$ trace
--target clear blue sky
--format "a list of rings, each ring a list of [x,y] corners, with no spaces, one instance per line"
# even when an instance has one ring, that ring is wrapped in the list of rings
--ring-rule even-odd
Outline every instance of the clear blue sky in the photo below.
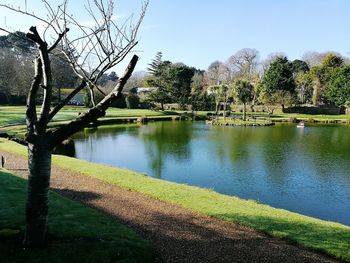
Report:
[[[190,66],[205,69],[215,60],[225,61],[230,56],[242,48],[254,48],[260,51],[260,55],[262,59],[271,52],[283,52],[291,59],[300,58],[307,51],[336,51],[349,57],[350,45],[350,15],[350,1],[346,0],[219,0],[150,0],[146,16],[139,33],[139,44],[135,49],[142,50],[139,54],[141,58],[136,70],[144,70],[154,57],[157,51],[163,52],[163,57],[174,62],[183,62]],[[141,0],[117,0],[118,15],[124,16],[133,12],[137,14],[141,4]],[[84,1],[71,0],[71,5],[77,10],[82,8],[81,3]],[[42,1],[34,0],[27,0],[29,6],[34,7]],[[24,21],[17,20],[15,25],[25,30],[22,25]],[[24,0],[7,1],[15,4],[24,2]],[[1,10],[1,16],[7,15]],[[7,24],[11,23],[8,17]],[[117,67],[116,72],[120,71]]]

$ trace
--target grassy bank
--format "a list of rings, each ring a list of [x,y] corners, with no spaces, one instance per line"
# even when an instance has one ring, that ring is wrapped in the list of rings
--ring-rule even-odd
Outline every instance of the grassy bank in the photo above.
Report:
[[[220,194],[213,191],[185,185],[168,182],[152,178],[130,171],[107,166],[99,165],[76,159],[63,156],[54,156],[52,164],[96,178],[121,187],[146,194],[162,200],[181,205],[198,212],[221,219],[247,225],[276,237],[281,237],[309,248],[315,249],[345,260],[350,261],[350,227],[336,223],[324,221],[264,205],[251,200],[245,200]],[[0,143],[0,148],[26,157],[26,151],[25,147],[19,145],[1,138]]]
[[[95,262],[151,262],[151,258],[150,245],[131,230],[100,213],[94,210],[62,197],[54,193],[50,193],[50,203],[49,226],[50,234],[47,249],[43,250],[39,249],[27,251],[20,248],[19,241],[24,229],[24,212],[26,188],[26,181],[9,173],[5,170],[0,170],[0,248],[1,262]]]

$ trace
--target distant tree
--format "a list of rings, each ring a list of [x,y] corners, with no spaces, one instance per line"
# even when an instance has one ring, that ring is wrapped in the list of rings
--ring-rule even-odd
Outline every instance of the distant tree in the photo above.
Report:
[[[255,49],[249,48],[245,48],[238,51],[228,59],[227,64],[231,71],[234,77],[239,78],[243,78],[247,79],[251,81],[252,80],[254,75],[257,71],[259,62],[259,52]]]
[[[313,78],[311,73],[309,72],[297,72],[294,77],[296,86],[296,90],[299,100],[302,104],[312,102],[313,86]]]
[[[218,85],[226,83],[229,79],[230,72],[226,65],[219,61],[213,61],[209,66],[205,74],[209,85]]]
[[[279,57],[286,57],[286,54],[282,52],[274,52],[269,54],[268,54],[266,58],[259,64],[261,64],[262,74],[264,75],[270,66],[271,63]]]
[[[303,72],[304,73],[309,71],[310,70],[308,64],[304,61],[297,59],[291,62],[292,71],[295,73]]]
[[[217,116],[220,108],[220,104],[225,98],[225,93],[227,89],[227,86],[225,85],[213,85],[208,87],[208,93],[214,98],[215,104],[215,113]]]
[[[167,89],[170,95],[171,101],[177,103],[182,107],[190,102],[189,101],[191,92],[191,88],[192,78],[194,74],[195,69],[187,66],[183,64],[174,64],[169,67],[167,74],[167,84],[166,82]]]
[[[108,80],[115,82],[120,78],[118,77],[116,72],[115,71],[111,71],[113,72],[110,72],[108,76]]]
[[[148,72],[144,71],[136,71],[138,72],[134,72],[132,76],[130,78],[126,86],[125,87],[125,91],[129,91],[136,88],[145,86],[145,81],[150,75]]]
[[[238,98],[239,102],[243,103],[243,119],[245,122],[246,118],[246,104],[252,101],[253,99],[253,92],[254,88],[252,84],[248,81],[243,79],[238,79],[234,81],[233,89],[234,87],[234,94],[237,100]]]
[[[325,96],[328,101],[338,106],[349,106],[350,104],[350,65],[346,65],[346,66],[339,67],[334,71],[327,84],[326,93],[325,91]]]
[[[190,102],[192,106],[192,109],[196,111],[199,110],[211,110],[215,103],[213,99],[213,96],[209,96],[206,91],[207,84],[207,80],[205,76],[205,71],[199,70],[195,70],[194,77],[193,75],[191,86],[191,91]]]
[[[170,102],[171,98],[168,90],[167,89],[168,75],[169,69],[172,63],[169,61],[163,61],[161,52],[158,52],[154,60],[149,64],[148,71],[150,73],[150,77],[145,80],[145,86],[157,87],[157,90],[152,92],[149,97],[150,100],[154,102],[160,103],[161,107],[161,110],[164,110],[164,104]]]
[[[32,52],[35,48],[35,42],[32,41],[26,38],[26,34],[22,32],[18,31],[2,36],[0,36],[0,46],[3,48],[7,48],[12,49],[16,52],[23,55],[27,55]]]
[[[52,73],[53,99],[57,99],[57,102],[60,102],[62,100],[61,95],[61,90],[64,89],[71,89],[77,86],[79,79],[70,65],[62,54],[57,52],[51,59],[52,69]]]
[[[278,90],[283,90],[288,91],[292,93],[295,91],[295,85],[293,77],[292,65],[291,64],[286,57],[277,57],[270,65],[263,78],[263,83],[266,93],[272,93]]]
[[[341,58],[344,59],[339,53],[333,51],[323,52],[322,53],[310,51],[303,54],[302,58],[303,62],[304,60],[308,65],[311,70],[311,67],[318,66],[324,61],[327,55],[332,54]]]
[[[292,93],[288,91],[282,90],[277,90],[271,93],[266,93],[265,91],[260,94],[260,98],[261,103],[263,103],[269,114],[273,114],[275,109],[276,109],[281,106],[282,106],[282,111],[286,106],[290,106],[294,104],[295,104],[296,101],[295,94]]]
[[[139,97],[136,94],[130,93],[126,96],[125,102],[126,100],[126,107],[129,109],[135,109],[139,108],[140,101]]]
[[[0,93],[7,98],[3,103],[9,103],[7,104],[17,103],[22,102],[21,103],[25,104],[25,97],[27,93],[28,89],[27,83],[31,81],[33,72],[32,63],[33,57],[31,53],[23,53],[23,51],[19,51],[12,48],[4,48],[0,47]],[[24,98],[24,101],[18,100],[15,98]]]
[[[341,57],[334,54],[330,53],[325,56],[325,57],[321,64],[317,66],[312,67],[310,71],[311,76],[312,74],[313,82],[313,105],[317,105],[321,102],[326,102],[325,99],[324,95],[326,91],[327,85],[331,77],[334,73],[335,70],[344,65],[344,61]]]

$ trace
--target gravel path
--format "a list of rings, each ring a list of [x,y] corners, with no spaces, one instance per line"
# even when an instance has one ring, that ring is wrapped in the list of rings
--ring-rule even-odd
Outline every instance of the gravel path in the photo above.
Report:
[[[193,211],[152,198],[145,195],[110,185],[102,181],[53,166],[51,186],[52,190],[62,195],[104,212],[116,220],[125,224],[132,228],[146,239],[151,241],[155,255],[155,262],[299,262],[339,262],[328,257],[288,243],[282,240],[259,233],[249,228],[232,223],[219,220],[193,212]],[[0,150],[0,154],[6,156],[7,161],[5,168],[22,177],[27,178],[27,159]]]

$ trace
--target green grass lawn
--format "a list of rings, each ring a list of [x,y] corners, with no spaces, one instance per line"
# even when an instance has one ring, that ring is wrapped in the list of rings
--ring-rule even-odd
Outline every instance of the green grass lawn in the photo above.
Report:
[[[26,106],[0,106],[0,126],[17,125],[21,125],[25,124],[25,114]],[[162,116],[177,115],[177,112],[171,111],[154,111],[143,109],[128,109],[108,108],[105,118],[120,117],[133,117],[150,116],[148,117],[157,116]],[[82,106],[66,106],[55,116],[54,121],[65,121],[70,120],[79,115],[77,114],[87,111],[88,109]],[[38,107],[38,113],[40,110]]]
[[[25,250],[21,249],[19,241],[20,237],[24,230],[24,213],[26,189],[26,180],[20,178],[13,175],[5,170],[0,170],[0,262],[29,262],[38,263],[55,262],[59,263],[64,262],[152,262],[150,244],[141,238],[130,229],[116,222],[97,211],[62,197],[54,193],[50,192],[49,229],[49,239],[47,249],[41,249]]]
[[[154,111],[143,109],[127,109],[109,108],[105,117],[101,118],[103,120],[108,120],[117,118],[134,117],[141,117],[145,116],[150,117],[156,117],[160,118],[166,116],[175,116],[185,111]],[[0,106],[0,127],[12,125],[25,125],[25,114],[26,106]],[[350,115],[319,115],[297,114],[278,113],[270,116],[272,121],[288,121],[294,118],[306,120],[325,121],[339,120],[340,122],[350,123]],[[62,122],[70,120],[87,110],[87,108],[80,106],[66,106],[55,116],[54,121],[58,124]],[[258,117],[268,117],[268,113],[258,112],[247,112],[247,117],[257,116]],[[200,116],[205,116],[211,112],[205,111],[197,111],[194,113]],[[231,116],[242,116],[242,112],[231,112]]]
[[[337,223],[324,221],[294,213],[281,209],[277,209],[257,202],[252,200],[245,200],[235,197],[220,194],[210,190],[191,186],[178,184],[153,178],[127,170],[95,164],[73,158],[62,156],[53,156],[53,163],[54,165],[75,171],[107,182],[124,188],[143,193],[161,200],[176,204],[213,217],[242,224],[277,237],[283,238],[288,240],[350,262],[350,227]],[[25,147],[4,139],[0,139],[0,149],[6,150],[24,156],[27,154]]]

